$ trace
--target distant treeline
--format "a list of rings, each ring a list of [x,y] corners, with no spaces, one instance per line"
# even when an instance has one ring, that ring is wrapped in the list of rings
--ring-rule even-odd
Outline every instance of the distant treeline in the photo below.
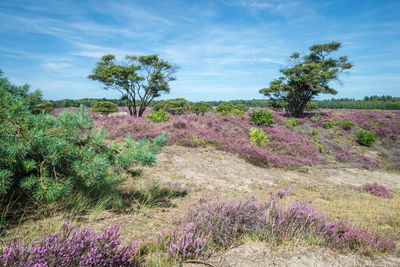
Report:
[[[374,96],[366,97],[362,100],[358,100],[345,98],[339,99],[323,100],[315,101],[318,105],[318,107],[323,108],[351,109],[373,109],[396,110],[400,110],[400,97],[384,96]]]
[[[384,95],[382,96],[367,96],[360,100],[347,98],[324,100],[317,100],[311,101],[317,104],[319,108],[348,109],[373,109],[396,110],[400,110],[400,97],[395,97]],[[85,98],[76,100],[70,99],[51,101],[55,108],[78,107],[84,105],[91,108],[96,102],[105,101],[113,102],[119,106],[125,106],[126,104],[124,100],[118,99],[104,99]],[[250,107],[267,107],[271,106],[271,101],[264,99],[253,99],[251,100],[242,100],[220,101],[209,101],[207,102],[213,106],[217,106],[223,102],[230,102],[234,104],[244,104]],[[152,106],[163,100],[158,101],[152,101]]]

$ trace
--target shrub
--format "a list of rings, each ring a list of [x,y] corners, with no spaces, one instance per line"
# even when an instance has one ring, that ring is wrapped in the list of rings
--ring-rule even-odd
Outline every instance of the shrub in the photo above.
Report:
[[[376,135],[374,132],[370,132],[362,129],[358,131],[355,134],[358,139],[359,144],[369,147],[373,146],[372,145],[376,140]]]
[[[0,244],[0,261],[5,266],[140,266],[140,261],[139,254],[138,243],[125,246],[121,246],[120,235],[120,228],[116,225],[106,229],[103,233],[97,234],[88,228],[76,229],[68,224],[64,224],[61,231],[40,236],[31,243],[21,243],[20,241],[6,244]]]
[[[0,86],[0,195],[4,195],[13,190],[27,194],[31,198],[41,201],[67,200],[70,195],[80,192],[89,197],[98,198],[101,194],[110,192],[117,187],[125,177],[124,170],[128,168],[133,164],[148,166],[152,165],[156,162],[155,154],[167,141],[166,133],[152,142],[145,140],[136,141],[133,137],[128,137],[123,148],[114,143],[108,145],[105,141],[106,134],[105,130],[97,130],[92,119],[85,111],[84,106],[75,112],[63,112],[57,117],[43,113],[36,115],[31,113],[26,104],[26,98],[13,96]]]
[[[379,196],[385,198],[389,198],[391,195],[389,190],[384,186],[377,184],[378,183],[370,184],[369,183],[364,185],[363,186],[362,188],[366,191],[374,195]]]
[[[53,103],[49,101],[43,101],[32,108],[32,110],[31,110],[33,114],[38,114],[42,112],[43,110],[46,113],[51,113],[54,109]]]
[[[251,122],[257,125],[262,125],[269,126],[274,123],[274,118],[272,113],[265,110],[254,110],[249,114]]]
[[[297,126],[298,121],[296,120],[298,119],[293,118],[295,119],[287,119],[284,121],[285,125],[289,127],[293,127]]]
[[[268,142],[268,136],[263,130],[256,128],[251,128],[249,129],[250,133],[250,143],[251,143],[260,147],[265,146]]]
[[[326,129],[330,129],[334,127],[335,125],[335,124],[332,119],[331,119],[327,121],[322,123],[321,126],[322,128]]]
[[[175,98],[177,99],[172,99],[164,101],[157,103],[154,107],[154,111],[158,111],[162,109],[166,112],[171,114],[174,115],[181,115],[188,111],[189,109],[189,105],[187,100],[183,98]]]
[[[187,258],[204,258],[209,255],[210,247],[224,249],[236,244],[239,239],[247,235],[255,235],[262,240],[267,240],[271,242],[278,242],[283,239],[306,238],[313,236],[319,237],[323,243],[336,247],[346,247],[352,249],[361,249],[366,248],[381,251],[394,250],[395,246],[393,241],[389,238],[376,231],[369,231],[367,227],[362,229],[344,220],[339,221],[322,214],[306,203],[299,201],[292,202],[286,207],[282,206],[279,199],[275,196],[268,201],[260,201],[252,195],[248,197],[229,200],[221,200],[213,203],[203,202],[193,209],[189,210],[182,219],[181,225],[174,229],[170,235],[163,235],[163,244],[171,256],[179,260]]]
[[[320,121],[322,119],[322,115],[319,113],[316,114],[310,118],[310,121],[314,123]]]
[[[104,115],[106,115],[113,112],[117,112],[118,110],[118,105],[114,103],[105,101],[103,102],[96,102],[92,109],[92,112],[99,112],[103,114]]]
[[[204,116],[205,113],[210,111],[212,110],[212,106],[209,103],[205,102],[196,102],[190,107],[190,111],[198,115],[200,114]]]
[[[306,111],[310,111],[317,110],[318,108],[318,103],[316,102],[308,102],[305,108]]]
[[[187,259],[205,259],[210,256],[211,252],[208,248],[208,241],[207,237],[197,226],[195,222],[190,222],[183,225],[183,227],[173,229],[170,234],[162,234],[160,238],[161,243],[166,249],[170,257],[172,257],[180,261]]]
[[[217,112],[222,114],[223,115],[227,115],[231,113],[239,115],[243,115],[248,109],[248,107],[247,106],[243,104],[239,104],[235,105],[230,102],[223,102],[217,106],[216,111]]]
[[[338,123],[342,129],[346,130],[350,130],[351,128],[354,124],[350,119],[345,117],[346,118],[344,118]]]
[[[159,109],[158,111],[154,111],[147,115],[146,117],[150,120],[157,123],[159,122],[168,121],[170,119],[170,115],[166,113],[163,109]]]

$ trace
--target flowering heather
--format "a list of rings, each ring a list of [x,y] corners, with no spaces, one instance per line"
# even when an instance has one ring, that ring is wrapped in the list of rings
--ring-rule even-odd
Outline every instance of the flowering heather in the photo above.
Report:
[[[365,156],[361,155],[359,159],[359,162],[362,163],[362,166],[367,169],[376,169],[380,167],[379,163],[376,161]]]
[[[384,186],[377,184],[378,183],[370,184],[369,183],[364,185],[363,186],[362,188],[366,191],[374,195],[379,196],[385,198],[387,198],[391,196],[390,191]]]
[[[220,114],[209,113],[205,116],[199,116],[194,114],[190,114],[178,116],[171,116],[170,120],[166,122],[156,123],[150,121],[145,118],[125,117],[99,116],[93,115],[98,126],[106,129],[112,139],[130,134],[138,138],[151,138],[160,135],[164,129],[170,134],[170,143],[178,143],[187,146],[199,146],[198,140],[203,140],[224,150],[238,154],[250,161],[257,164],[270,166],[287,167],[292,167],[296,165],[310,165],[318,163],[322,154],[317,150],[307,136],[294,132],[282,125],[277,125],[273,128],[265,127],[259,127],[269,135],[269,144],[263,147],[259,147],[250,143],[249,129],[255,126],[249,122],[249,115],[237,116],[224,116]]]
[[[279,198],[282,198],[286,196],[294,194],[293,190],[288,187],[285,189],[282,188],[277,190],[276,189],[275,193],[278,197],[279,195]]]
[[[169,234],[162,234],[160,239],[162,243],[168,251],[169,256],[179,260],[190,259],[192,258],[197,259],[205,259],[209,257],[211,253],[211,250],[209,250],[207,245],[208,241],[204,233],[200,231],[195,223],[190,222],[183,225],[183,227],[176,228]]]
[[[346,150],[340,149],[336,149],[335,153],[335,157],[338,161],[343,162],[347,162],[353,159],[352,155],[350,154],[352,153]]]
[[[243,237],[247,234],[254,234],[265,240],[274,241],[287,238],[306,237],[312,235],[316,235],[322,238],[323,242],[334,247],[346,247],[352,249],[358,249],[367,247],[379,251],[393,250],[395,246],[393,241],[388,237],[376,231],[371,231],[367,228],[360,228],[343,219],[339,221],[322,214],[308,204],[297,200],[285,207],[281,205],[280,200],[273,196],[269,201],[260,201],[252,194],[247,198],[242,198],[231,200],[222,200],[212,203],[207,202],[200,204],[195,208],[191,210],[183,217],[180,230],[174,229],[170,238],[163,238],[163,244],[171,256],[177,259],[205,257],[210,253],[207,246],[218,248],[227,248],[235,244],[239,238]],[[184,235],[179,238],[179,234]]]
[[[107,266],[139,266],[138,257],[138,243],[127,246],[120,247],[121,242],[119,238],[120,232],[120,228],[116,225],[105,229],[104,233],[96,234],[91,230],[87,228],[77,229],[66,223],[63,226],[60,232],[45,234],[39,237],[31,243],[23,243],[20,241],[4,244],[0,244],[0,263],[4,266]]]

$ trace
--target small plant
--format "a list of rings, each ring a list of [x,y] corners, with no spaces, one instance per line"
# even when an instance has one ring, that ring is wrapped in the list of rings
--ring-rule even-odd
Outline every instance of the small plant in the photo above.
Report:
[[[96,102],[92,109],[92,112],[99,112],[103,114],[103,115],[107,115],[110,113],[119,111],[118,110],[118,105],[115,104],[111,102],[103,101],[105,102]]]
[[[293,118],[294,119],[286,119],[284,122],[287,127],[293,127],[297,126],[298,122],[297,119]]]
[[[250,141],[251,143],[260,147],[265,146],[268,142],[268,136],[263,130],[256,128],[250,128]]]
[[[346,118],[344,118],[338,123],[341,128],[345,130],[350,130],[351,128],[354,124],[350,119],[345,117]]]
[[[342,136],[343,134],[343,132],[339,130],[335,129],[334,132],[335,136]]]
[[[265,110],[254,110],[249,114],[250,118],[250,122],[251,122],[257,125],[262,125],[269,126],[274,123],[274,118],[272,113]]]
[[[206,139],[202,138],[197,138],[193,136],[190,136],[189,141],[197,146],[206,146],[208,142],[207,141]]]
[[[196,115],[200,115],[200,113],[203,117],[205,113],[211,111],[213,109],[211,105],[209,103],[205,102],[196,102],[190,107],[190,111],[196,114]]]
[[[335,125],[335,121],[334,123],[332,119],[329,119],[331,120],[322,123],[321,126],[322,128],[326,129],[330,129],[334,127]]]
[[[376,140],[376,134],[373,132],[367,131],[362,129],[358,131],[355,134],[358,139],[358,143],[365,146],[369,147],[373,146],[372,145]]]
[[[322,115],[319,113],[316,114],[310,118],[310,121],[314,123],[320,121],[322,119]]]
[[[147,118],[148,119],[152,121],[157,123],[160,122],[168,121],[170,118],[170,114],[166,114],[166,113],[163,109],[159,109],[161,110],[151,112],[151,113],[146,116]]]
[[[140,266],[140,261],[138,243],[125,246],[121,246],[120,233],[120,228],[116,225],[106,229],[103,233],[97,234],[88,228],[76,229],[68,224],[64,224],[61,231],[40,236],[31,243],[21,243],[20,241],[4,244],[0,244],[0,261],[3,266]]]
[[[363,186],[362,188],[366,191],[374,195],[379,196],[385,198],[389,198],[391,195],[389,190],[384,186],[377,184],[378,183],[370,184],[369,183],[364,185]]]

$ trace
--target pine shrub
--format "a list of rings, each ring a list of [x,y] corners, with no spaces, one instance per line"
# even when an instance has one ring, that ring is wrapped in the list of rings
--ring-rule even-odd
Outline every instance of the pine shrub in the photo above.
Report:
[[[274,123],[274,118],[272,113],[265,110],[254,110],[249,114],[250,118],[250,122],[251,122],[257,125],[262,125],[269,126]]]
[[[168,121],[170,118],[170,114],[168,114],[162,109],[157,110],[159,111],[154,111],[146,116],[147,118],[148,119],[152,121],[157,123],[159,122]]]
[[[102,102],[96,102],[92,109],[92,112],[99,112],[103,114],[104,115],[106,115],[113,112],[117,112],[118,110],[118,105],[117,105],[114,103],[106,101]]]
[[[295,119],[287,119],[284,121],[285,125],[289,127],[293,127],[297,126],[298,121],[296,120],[298,119],[293,118]]]
[[[190,111],[196,114],[196,115],[200,115],[200,113],[203,117],[205,113],[210,111],[212,110],[212,106],[209,103],[205,102],[196,102],[190,107]]]
[[[260,147],[265,146],[268,142],[268,134],[266,134],[263,130],[256,128],[250,128],[250,143],[251,143]]]
[[[373,132],[367,131],[362,129],[358,131],[355,134],[358,139],[359,144],[363,145],[364,146],[371,147],[376,140],[376,134]]]
[[[106,134],[105,130],[98,130],[92,119],[85,111],[84,106],[75,112],[63,112],[57,117],[44,113],[34,114],[30,111],[28,103],[29,95],[27,91],[19,95],[13,94],[4,88],[4,83],[0,83],[0,195],[5,195],[14,190],[22,194],[26,194],[39,201],[52,202],[59,199],[66,199],[73,194],[79,192],[88,197],[97,198],[105,192],[109,192],[122,182],[125,176],[125,170],[134,164],[138,165],[149,166],[153,165],[156,160],[155,154],[167,140],[167,134],[165,133],[153,141],[143,140],[136,141],[132,136],[127,138],[125,143],[122,147],[115,143],[108,144],[105,142]]]

